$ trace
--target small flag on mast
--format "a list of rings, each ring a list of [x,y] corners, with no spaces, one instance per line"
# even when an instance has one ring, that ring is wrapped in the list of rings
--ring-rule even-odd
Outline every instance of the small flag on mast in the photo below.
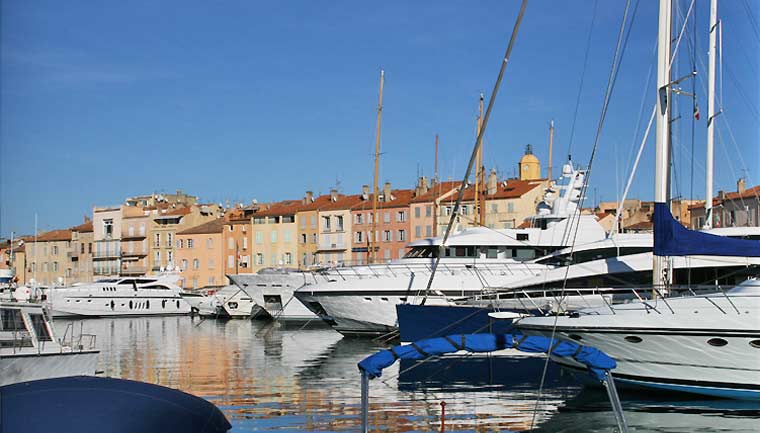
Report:
[[[700,111],[698,105],[695,104],[694,109],[694,118],[697,120],[701,119],[700,118]]]

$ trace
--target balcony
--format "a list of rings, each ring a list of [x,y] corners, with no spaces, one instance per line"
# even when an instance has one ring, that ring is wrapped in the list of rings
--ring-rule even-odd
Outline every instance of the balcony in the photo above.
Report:
[[[343,243],[320,243],[318,246],[317,252],[324,251],[345,251],[347,246]]]
[[[121,257],[121,251],[114,249],[115,250],[108,249],[110,250],[97,250],[93,252],[93,260],[98,260],[117,259]]]
[[[141,231],[134,230],[130,232],[127,230],[123,230],[121,235],[121,239],[124,240],[138,240],[145,239],[146,235],[144,231],[140,232]]]
[[[147,252],[143,251],[135,251],[129,252],[131,251],[122,251],[121,253],[121,257],[125,258],[130,257],[143,257],[147,256]]]

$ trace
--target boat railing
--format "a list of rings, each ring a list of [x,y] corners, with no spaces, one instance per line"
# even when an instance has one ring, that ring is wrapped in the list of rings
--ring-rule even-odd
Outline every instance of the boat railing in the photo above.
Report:
[[[83,325],[80,321],[80,329],[78,335],[75,331],[74,323],[67,324],[64,334],[58,341],[62,352],[66,351],[73,352],[81,352],[87,350],[94,350],[96,346],[97,335],[85,333],[82,332]]]
[[[34,346],[31,334],[28,330],[13,330],[11,331],[6,331],[0,332],[0,348],[10,348],[12,353],[15,354],[25,348],[29,348]]]
[[[315,283],[341,280],[345,281],[355,279],[366,279],[388,277],[410,277],[414,275],[428,275],[433,272],[433,268],[430,264],[424,263],[409,264],[405,263],[389,263],[385,264],[374,264],[332,268],[328,270],[310,272]],[[479,273],[494,276],[506,276],[525,275],[526,278],[537,274],[544,268],[539,265],[532,266],[526,262],[503,263],[440,263],[436,271],[449,275],[466,274],[475,276]]]

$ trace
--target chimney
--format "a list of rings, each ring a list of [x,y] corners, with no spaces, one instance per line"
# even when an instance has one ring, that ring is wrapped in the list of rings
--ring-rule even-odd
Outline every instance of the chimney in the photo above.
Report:
[[[391,192],[391,184],[390,182],[386,182],[383,187],[383,201],[386,202],[393,200],[393,198]]]
[[[368,200],[369,196],[369,192],[370,190],[369,185],[362,185],[362,200]]]
[[[497,193],[497,185],[498,184],[496,170],[492,169],[488,177],[486,186],[487,188],[487,195],[491,196]]]
[[[737,192],[740,193],[740,194],[745,192],[746,188],[746,182],[744,178],[742,176],[737,182]]]
[[[330,191],[331,201],[333,202],[337,201],[338,196],[338,192],[337,189],[331,189]]]
[[[415,197],[417,197],[424,194],[428,191],[428,187],[429,189],[427,178],[424,176],[422,176],[418,178],[418,182],[416,187],[415,190]]]
[[[313,192],[311,191],[306,191],[303,201],[303,204],[307,205],[313,203],[314,201]]]

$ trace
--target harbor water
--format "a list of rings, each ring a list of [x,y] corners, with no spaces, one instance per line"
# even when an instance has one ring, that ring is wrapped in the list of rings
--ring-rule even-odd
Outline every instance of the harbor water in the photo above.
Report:
[[[242,320],[220,321],[178,316],[76,320],[73,325],[84,332],[97,335],[97,346],[101,350],[99,368],[105,376],[144,381],[174,388],[200,396],[216,404],[230,420],[234,432],[272,431],[283,432],[323,432],[360,431],[360,380],[356,363],[385,346],[372,340],[348,339],[319,323],[290,327],[267,322]],[[370,383],[370,431],[395,432],[436,432],[441,430],[441,402],[445,402],[445,428],[447,432],[460,431],[486,432],[530,430],[544,432],[612,432],[616,424],[604,391],[582,388],[573,377],[552,365],[547,369],[539,403],[539,386],[544,370],[545,358],[537,356],[510,358],[477,355],[432,360],[421,363],[398,363],[384,371],[383,376]],[[760,403],[723,400],[692,400],[679,395],[658,395],[622,392],[625,416],[632,431],[675,432],[754,432],[760,415]],[[55,320],[57,335],[62,335],[71,321]]]

